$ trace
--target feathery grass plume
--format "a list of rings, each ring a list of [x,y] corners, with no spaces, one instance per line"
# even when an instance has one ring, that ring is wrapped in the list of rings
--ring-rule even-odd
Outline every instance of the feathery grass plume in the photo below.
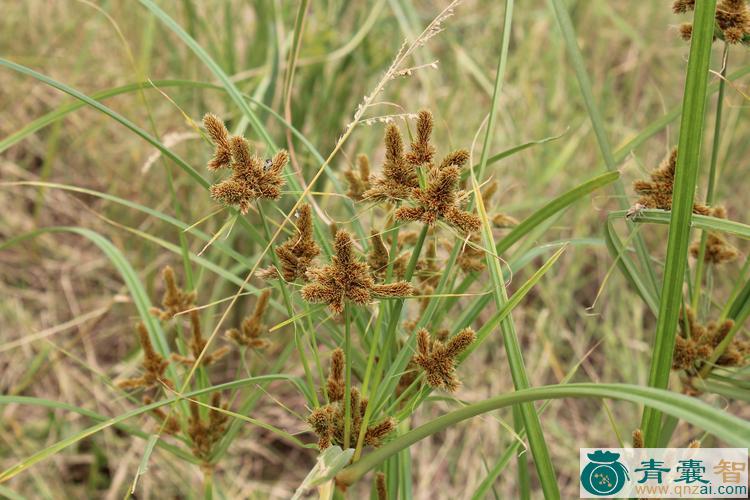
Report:
[[[260,198],[269,199],[276,199],[280,197],[284,180],[281,173],[288,160],[288,154],[285,150],[281,150],[275,154],[273,158],[264,160],[250,153],[249,143],[244,137],[234,136],[229,141],[232,160],[231,166],[232,174],[229,178],[211,186],[210,191],[213,198],[227,205],[236,206],[243,215],[247,213],[253,201]]]
[[[644,441],[642,431],[641,429],[635,429],[632,433],[632,440],[633,448],[644,448]]]
[[[352,168],[350,168],[343,173],[348,183],[349,187],[347,194],[353,201],[361,201],[363,198],[366,191],[370,189],[370,166],[368,157],[361,153],[357,158],[358,171],[356,171]]]
[[[207,421],[202,420],[200,414],[200,405],[193,401],[190,401],[190,407],[191,415],[189,419],[188,434],[192,443],[192,451],[194,456],[206,462],[208,462],[212,454],[215,444],[219,441],[226,431],[226,426],[229,416],[225,413],[215,410],[214,408],[220,408],[225,410],[229,407],[221,402],[221,397],[220,393],[216,392],[212,394],[211,405],[213,408],[209,409]]]
[[[199,358],[207,343],[203,336],[199,312],[194,309],[189,312],[191,321],[192,337],[189,346],[192,356],[192,358],[187,357],[174,353],[171,356],[172,360],[188,366],[194,364]],[[230,351],[229,347],[225,346],[217,349],[211,353],[204,356],[201,361],[201,366],[207,366],[216,362],[222,358]]]
[[[460,269],[466,273],[482,271],[485,267],[485,253],[481,246],[481,237],[477,234],[473,234],[470,238],[468,242],[465,243],[464,248],[460,255],[458,256],[457,263]]]
[[[162,302],[163,309],[153,307],[150,311],[152,314],[162,320],[167,320],[171,319],[176,315],[194,307],[197,294],[196,290],[188,292],[180,288],[177,284],[174,271],[170,266],[165,266],[162,271],[162,276],[165,286],[165,290]]]
[[[432,338],[426,329],[419,329],[417,340],[418,352],[412,358],[415,364],[425,371],[427,383],[434,388],[442,388],[452,393],[459,387],[460,383],[455,374],[456,357],[470,345],[475,339],[475,332],[470,328],[465,328],[445,343],[439,340]]]
[[[343,400],[345,391],[344,368],[345,361],[343,349],[337,348],[331,353],[331,363],[329,376],[327,380],[326,391],[329,401],[334,402]]]
[[[390,261],[389,252],[384,243],[381,235],[379,231],[372,229],[371,232],[371,248],[368,257],[368,264],[374,276],[384,276]]]
[[[138,388],[147,388],[155,386],[160,382],[172,388],[172,383],[164,377],[164,373],[169,363],[158,353],[154,349],[147,330],[143,323],[138,323],[137,330],[142,348],[144,353],[144,358],[142,364],[144,371],[143,376],[127,379],[116,384],[122,389],[128,390]]]
[[[633,185],[634,189],[640,196],[636,203],[640,204],[647,208],[667,210],[671,210],[674,184],[677,155],[677,148],[675,147],[667,157],[662,162],[658,168],[650,174],[650,181],[640,180],[635,181]],[[693,208],[693,213],[704,215],[709,215],[710,209],[706,206],[698,203],[694,203]]]
[[[372,176],[371,187],[362,194],[362,199],[381,202],[386,201],[399,202],[408,198],[411,194],[411,190],[419,186],[417,174],[413,165],[407,162],[404,152],[402,136],[397,126],[391,123],[386,127],[384,143],[386,151],[382,174],[378,176]]]
[[[718,36],[729,44],[747,43],[750,38],[750,9],[747,4],[746,0],[720,0],[716,7],[715,18],[716,24],[718,28]],[[694,10],[695,4],[695,0],[676,0],[673,5],[673,11],[677,14],[681,14]],[[692,35],[692,24],[686,23],[680,27],[680,32],[681,36],[684,40],[689,41]]]
[[[169,415],[161,408],[156,408],[151,411],[163,427],[163,432],[172,435],[179,433],[181,429],[180,421],[173,415]],[[144,396],[143,401],[144,405],[150,405],[154,400],[148,396]]]
[[[415,167],[425,166],[431,164],[435,152],[435,148],[431,143],[431,137],[433,126],[433,118],[431,112],[427,110],[422,110],[418,113],[417,124],[417,132],[415,140],[411,144],[411,151],[405,155],[406,161]]]
[[[728,243],[724,236],[720,232],[710,231],[707,236],[704,257],[705,262],[717,265],[735,260],[738,255],[738,251],[735,247]],[[725,208],[720,206],[711,208],[710,214],[714,217],[726,219],[727,215]],[[700,254],[700,242],[695,242],[690,247],[690,252],[693,257],[698,258]]]
[[[470,233],[479,230],[481,220],[475,214],[462,210],[459,205],[459,196],[463,194],[458,188],[460,173],[459,169],[468,159],[468,152],[464,150],[458,150],[447,155],[439,167],[431,167],[428,173],[427,186],[423,188],[416,187],[412,190],[411,199],[418,206],[412,207],[400,207],[395,214],[397,220],[406,221],[420,221],[430,226],[434,225],[439,218],[463,232]]]
[[[326,303],[334,314],[339,314],[343,311],[345,299],[360,305],[368,304],[373,296],[386,297],[402,297],[413,295],[413,287],[407,281],[401,281],[385,284],[375,284],[372,278],[369,267],[366,263],[360,261],[354,256],[352,238],[349,232],[341,230],[336,233],[335,242],[335,255],[332,259],[331,264],[323,267],[310,269],[307,274],[311,282],[303,287],[301,292],[304,300],[314,303]]]
[[[382,472],[377,472],[375,476],[375,484],[377,496],[377,500],[388,500],[388,495],[386,483],[386,475]]]
[[[262,319],[267,307],[271,293],[271,290],[264,290],[258,298],[252,315],[247,316],[242,322],[239,329],[235,328],[228,330],[225,335],[232,341],[239,346],[243,346],[258,350],[262,350],[266,349],[271,345],[270,341],[261,337],[267,330],[267,326],[263,323]]]
[[[230,135],[223,121],[213,114],[208,113],[203,116],[203,125],[216,147],[213,157],[207,164],[207,168],[212,171],[224,168],[230,168],[232,160],[230,144]]]

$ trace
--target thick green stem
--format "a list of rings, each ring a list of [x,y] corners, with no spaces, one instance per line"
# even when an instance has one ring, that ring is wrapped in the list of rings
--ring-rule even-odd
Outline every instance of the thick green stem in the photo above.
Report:
[[[706,100],[708,75],[713,37],[716,0],[704,0],[696,3],[683,103],[671,216],[664,273],[649,381],[649,387],[668,388],[677,327],[682,301],[683,278],[687,260],[695,188],[700,160]],[[654,447],[659,439],[662,416],[660,411],[645,407],[641,427],[644,433],[646,447]]]

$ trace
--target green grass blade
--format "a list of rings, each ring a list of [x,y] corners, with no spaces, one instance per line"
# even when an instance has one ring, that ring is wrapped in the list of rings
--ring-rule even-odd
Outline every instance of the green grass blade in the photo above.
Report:
[[[574,384],[546,386],[520,390],[468,405],[437,418],[395,439],[365,456],[358,462],[344,469],[336,478],[343,484],[351,484],[367,472],[391,456],[421,440],[469,418],[485,413],[514,405],[536,401],[565,398],[604,398],[628,401],[654,408],[661,412],[684,420],[722,439],[730,446],[745,447],[750,446],[750,422],[711,406],[697,399],[665,390],[626,384],[578,383]]]
[[[673,198],[663,282],[661,293],[649,380],[649,387],[668,388],[678,320],[682,303],[683,278],[687,261],[693,203],[699,167],[703,133],[708,75],[713,37],[716,0],[705,0],[696,4],[683,102],[683,111],[681,121]],[[661,413],[656,408],[645,408],[642,423],[646,447],[654,446],[658,440],[661,424]]]

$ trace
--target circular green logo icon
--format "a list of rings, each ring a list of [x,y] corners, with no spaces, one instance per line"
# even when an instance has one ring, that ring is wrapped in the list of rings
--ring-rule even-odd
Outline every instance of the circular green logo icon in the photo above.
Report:
[[[589,462],[583,469],[580,477],[583,488],[588,492],[597,496],[604,496],[616,494],[621,490],[629,479],[628,471],[624,464],[618,461],[620,454],[611,452],[598,450],[595,452],[587,454]]]

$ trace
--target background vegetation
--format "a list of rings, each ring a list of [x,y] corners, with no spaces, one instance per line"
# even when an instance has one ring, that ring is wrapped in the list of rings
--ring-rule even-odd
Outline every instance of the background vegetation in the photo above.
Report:
[[[0,77],[0,394],[68,404],[34,406],[8,399],[0,408],[0,469],[7,470],[40,450],[91,426],[93,418],[76,408],[113,418],[139,406],[112,383],[139,370],[136,301],[121,272],[130,266],[154,304],[162,294],[159,270],[169,263],[184,276],[184,251],[201,256],[188,266],[202,304],[233,297],[249,269],[212,245],[201,254],[207,241],[164,220],[172,216],[185,228],[212,214],[217,208],[202,186],[142,138],[89,105],[72,110],[75,101],[49,85],[5,65]],[[674,111],[682,104],[689,45],[680,39],[677,26],[685,20],[671,13],[669,2],[525,1],[515,4],[504,77],[488,151],[490,156],[528,142],[552,138],[487,166],[486,174],[499,182],[499,194],[485,207],[489,216],[504,212],[522,221],[552,199],[606,171],[605,159],[552,3],[568,12],[591,88],[628,197],[624,201],[611,185],[584,197],[535,227],[523,242],[529,266],[519,265],[508,288],[512,294],[567,240],[568,247],[512,314],[531,386],[578,382],[648,384],[656,317],[623,274],[616,272],[604,239],[608,213],[634,203],[631,180],[647,177],[677,142],[679,121]],[[297,2],[227,0],[156,2],[240,90],[283,116],[325,158],[406,39],[413,39],[440,11],[433,3],[396,0],[311,2],[300,37]],[[219,114],[263,152],[266,147],[206,63],[153,11],[134,1],[0,1],[0,56],[95,98],[157,138],[202,175],[211,150],[186,117],[198,122],[207,110]],[[432,109],[440,154],[462,146],[472,150],[474,165],[480,160],[485,130],[482,125],[490,112],[506,13],[505,2],[466,0],[445,23],[445,30],[414,54],[414,65],[440,63],[391,82],[380,98],[395,105],[372,108],[365,117]],[[205,484],[199,467],[159,447],[146,451],[150,442],[110,426],[52,455],[0,486],[0,495],[40,498],[124,497],[147,455],[149,468],[138,479],[139,497],[201,496]],[[458,423],[413,445],[399,492],[419,498],[463,498],[477,490],[508,446],[516,441],[510,408]],[[295,446],[275,432],[244,421],[217,469],[215,490],[223,497],[288,498],[315,464],[316,450]],[[553,400],[539,417],[563,498],[578,495],[578,448],[628,443],[643,408],[629,402],[593,399]],[[726,85],[715,197],[738,222],[749,212],[743,191],[748,153],[745,78]],[[461,367],[460,402],[477,402],[514,390],[499,329]],[[321,198],[322,209],[342,223],[349,217],[340,208],[345,172],[361,152],[370,154],[374,167],[382,164],[382,123],[359,125],[313,191],[335,193]],[[249,416],[311,443],[304,397],[288,383],[273,381]],[[237,223],[216,241],[243,256],[255,256],[265,247]],[[665,257],[667,226],[648,224],[639,230],[659,274]],[[728,297],[748,249],[741,239],[732,239],[742,255],[711,282],[717,302]],[[438,397],[419,407],[409,426],[415,427],[460,406],[457,400]],[[519,488],[517,461],[511,460],[486,494],[514,498]],[[322,162],[296,137],[293,148],[304,179],[310,179]],[[268,111],[254,107],[262,126],[277,144],[288,145],[287,129]],[[703,400],[741,418],[750,416],[746,402],[708,395]],[[705,134],[696,193],[704,197],[712,134]],[[703,430],[682,421],[670,441],[678,446],[704,436]],[[212,383],[234,380],[241,367],[236,357],[217,367]],[[229,312],[228,326],[251,313],[255,298],[243,296]],[[226,212],[203,221],[198,228],[210,237],[226,227]],[[729,73],[750,65],[744,47],[731,49]],[[294,330],[287,326],[268,335],[277,346],[294,344]],[[42,233],[13,245],[12,239],[46,227],[74,227],[76,232]],[[224,311],[225,302],[202,312],[208,331]],[[304,378],[303,365],[293,354],[283,372]],[[288,106],[285,110],[290,55],[298,48]],[[646,137],[642,133],[671,112],[674,120]],[[715,44],[711,68],[721,70],[721,45]],[[490,303],[476,318],[478,327],[495,313]],[[129,424],[146,432],[152,421],[137,416]],[[715,122],[714,96],[707,104],[707,129]],[[539,495],[540,479],[531,466],[531,489]],[[493,281],[485,273],[476,290],[490,290]],[[259,235],[264,229],[255,215],[247,218]],[[142,92],[125,86],[150,80]],[[352,493],[370,491],[363,480]],[[278,223],[284,219],[278,210],[269,216]],[[287,319],[276,312],[269,324]]]

